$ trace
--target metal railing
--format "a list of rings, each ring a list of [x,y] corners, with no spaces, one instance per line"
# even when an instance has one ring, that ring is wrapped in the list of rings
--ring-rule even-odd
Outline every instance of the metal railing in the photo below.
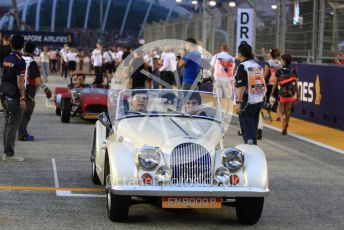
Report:
[[[255,9],[255,19],[254,23],[255,37],[253,44],[257,59],[264,59],[267,52],[270,48],[279,48],[282,53],[289,53],[293,55],[295,61],[299,62],[318,63],[334,63],[336,57],[339,53],[344,52],[344,1],[322,0],[299,0],[300,13],[299,24],[293,24],[294,8],[295,0],[280,0],[276,10],[268,9],[260,9],[258,5],[251,4],[251,8]],[[162,39],[185,39],[188,37],[193,37],[199,41],[200,45],[204,47],[211,52],[216,52],[222,43],[227,43],[230,49],[229,52],[235,55],[236,39],[236,8],[231,8],[225,4],[219,8],[213,9],[207,7],[202,13],[193,13],[189,17],[166,21],[155,22],[144,27],[144,38],[146,43]],[[202,42],[202,38],[207,38]]]

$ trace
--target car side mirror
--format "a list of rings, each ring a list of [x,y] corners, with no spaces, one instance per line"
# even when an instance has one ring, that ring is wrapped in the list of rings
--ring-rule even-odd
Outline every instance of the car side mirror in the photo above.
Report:
[[[108,115],[106,112],[103,112],[98,115],[98,119],[100,122],[101,123],[107,128],[111,130],[112,129],[112,125]]]

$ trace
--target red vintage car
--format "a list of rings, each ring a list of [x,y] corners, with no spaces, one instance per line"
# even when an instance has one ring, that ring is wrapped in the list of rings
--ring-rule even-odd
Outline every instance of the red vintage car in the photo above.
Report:
[[[71,76],[71,82],[66,88],[60,87],[56,87],[54,97],[56,115],[61,116],[61,122],[65,123],[69,123],[71,116],[80,116],[81,119],[88,120],[96,120],[98,115],[103,112],[107,112],[107,110],[108,80],[106,85],[83,84],[80,88],[75,84],[77,77],[83,77],[83,79],[94,77],[94,74],[77,73]]]

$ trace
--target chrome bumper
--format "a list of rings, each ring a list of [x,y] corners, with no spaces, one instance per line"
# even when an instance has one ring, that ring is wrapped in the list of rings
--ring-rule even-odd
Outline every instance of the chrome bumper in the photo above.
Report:
[[[140,185],[136,186],[117,185],[115,186],[111,186],[110,190],[112,194],[118,195],[141,196],[172,196],[207,197],[266,197],[269,193],[269,189],[267,188],[237,187],[229,187],[231,186],[223,187],[215,187],[211,186],[193,187],[167,186],[144,186]]]

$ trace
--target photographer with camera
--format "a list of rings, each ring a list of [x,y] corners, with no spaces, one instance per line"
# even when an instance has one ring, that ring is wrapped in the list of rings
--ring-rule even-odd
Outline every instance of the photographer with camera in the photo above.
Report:
[[[299,95],[297,88],[297,82],[298,78],[294,69],[292,69],[290,65],[292,61],[292,56],[289,54],[285,54],[281,56],[281,60],[283,68],[277,71],[276,76],[277,80],[274,85],[271,92],[270,97],[270,103],[273,103],[275,100],[274,94],[277,87],[278,93],[279,98],[277,111],[282,123],[282,135],[286,135],[292,106],[295,101],[295,95],[298,101]]]

